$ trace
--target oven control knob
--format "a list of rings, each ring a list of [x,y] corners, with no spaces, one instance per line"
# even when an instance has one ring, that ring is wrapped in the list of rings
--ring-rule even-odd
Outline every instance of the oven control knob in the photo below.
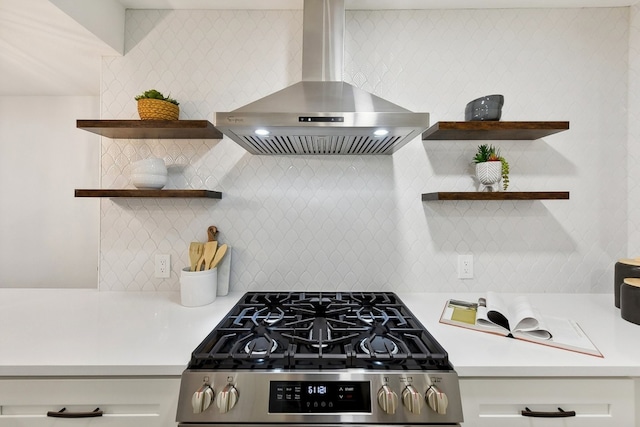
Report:
[[[397,407],[398,401],[398,397],[396,393],[387,385],[383,385],[378,392],[377,396],[379,405],[382,410],[388,414],[395,414]]]
[[[239,398],[239,394],[237,388],[229,383],[223,390],[218,393],[216,400],[217,405],[221,413],[225,413],[231,410],[236,404]]]
[[[409,409],[409,411],[415,414],[420,414],[423,400],[421,393],[416,390],[412,385],[407,385],[407,387],[403,390],[402,395],[403,404]]]
[[[192,399],[192,403],[193,411],[195,414],[204,412],[207,408],[208,409],[212,402],[214,397],[214,390],[207,384],[205,384],[193,394]]]
[[[439,389],[432,385],[426,392],[426,400],[429,406],[432,409],[439,414],[445,414],[448,403],[448,399],[445,393],[439,390]]]

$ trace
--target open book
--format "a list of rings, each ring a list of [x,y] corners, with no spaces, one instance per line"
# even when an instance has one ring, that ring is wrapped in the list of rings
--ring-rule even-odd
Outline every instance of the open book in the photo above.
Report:
[[[600,357],[604,357],[582,330],[578,324],[573,320],[549,316],[542,316],[528,301],[525,296],[518,296],[506,302],[498,293],[488,292],[486,297],[474,302],[468,302],[451,299],[447,301],[440,319],[442,323],[514,338],[536,343]]]

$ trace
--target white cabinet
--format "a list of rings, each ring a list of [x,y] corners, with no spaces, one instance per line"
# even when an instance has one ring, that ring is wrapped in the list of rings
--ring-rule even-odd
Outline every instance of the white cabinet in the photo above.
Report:
[[[98,378],[83,378],[0,379],[0,427],[159,427],[176,426],[175,418],[180,381],[180,377]],[[103,416],[92,418],[55,418],[46,416],[49,411],[57,412],[66,407],[65,412],[90,412],[98,408],[103,412]]]
[[[463,427],[592,427],[630,427],[635,425],[635,381],[630,378],[547,378],[470,379],[462,378],[460,384],[465,422]],[[575,416],[563,418],[534,418],[521,415],[521,411],[526,408],[533,411],[548,412],[557,412],[559,407],[566,411],[575,411]]]

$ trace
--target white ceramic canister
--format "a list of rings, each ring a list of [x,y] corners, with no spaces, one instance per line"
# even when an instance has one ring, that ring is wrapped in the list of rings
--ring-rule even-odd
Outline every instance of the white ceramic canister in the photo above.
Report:
[[[136,161],[132,163],[132,174],[137,174],[167,175],[168,171],[165,163],[162,158],[157,158],[153,157]]]
[[[132,163],[131,176],[131,182],[136,188],[143,189],[161,189],[166,185],[168,178],[168,171],[165,163],[162,158],[147,158]]]
[[[217,268],[199,271],[190,271],[190,267],[186,267],[182,269],[180,279],[180,285],[181,305],[188,307],[195,307],[207,305],[215,301],[217,294]]]

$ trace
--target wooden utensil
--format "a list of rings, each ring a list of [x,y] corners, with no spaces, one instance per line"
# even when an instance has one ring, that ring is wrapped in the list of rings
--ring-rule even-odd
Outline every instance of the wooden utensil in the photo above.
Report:
[[[211,242],[204,242],[204,252],[201,258],[198,262],[197,267],[197,271],[210,269],[208,268],[214,258],[217,251],[217,241]]]
[[[226,244],[222,244],[217,250],[209,268],[212,269],[216,267],[220,262],[226,253],[227,249],[227,245]]]
[[[191,242],[189,248],[190,271],[196,271],[196,267],[204,252],[204,244],[200,242]]]
[[[217,227],[213,226],[209,226],[207,230],[208,236],[208,241],[216,241],[216,236],[218,232]]]

